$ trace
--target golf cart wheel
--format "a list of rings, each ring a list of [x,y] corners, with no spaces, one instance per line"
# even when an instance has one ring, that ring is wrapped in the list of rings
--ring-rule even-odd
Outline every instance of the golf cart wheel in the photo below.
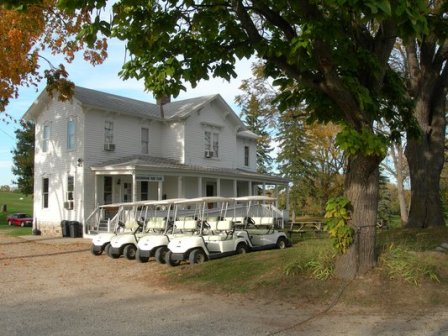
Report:
[[[180,264],[180,261],[176,260],[173,260],[171,257],[172,252],[168,250],[165,254],[165,263],[169,265],[170,266],[176,266]]]
[[[102,249],[97,249],[95,245],[93,244],[92,244],[90,249],[92,254],[96,256],[101,255],[103,251]]]
[[[154,255],[157,262],[161,264],[165,264],[166,263],[165,256],[168,251],[169,251],[167,247],[166,246],[162,246],[157,248]]]
[[[138,262],[145,263],[149,261],[149,257],[145,257],[140,255],[140,251],[138,248],[136,252],[135,258]]]
[[[126,246],[123,251],[124,256],[129,260],[134,260],[136,256],[136,253],[137,249],[134,244],[130,244]]]
[[[115,252],[114,253],[114,249],[111,247],[109,250],[109,256],[114,259],[116,259],[120,258],[121,254],[122,254],[121,251]]]
[[[279,237],[277,241],[276,246],[277,249],[285,249],[287,246],[287,242],[285,238],[283,237]]]
[[[239,254],[244,254],[248,252],[247,249],[247,245],[244,243],[239,243],[236,249],[236,253]]]
[[[190,252],[189,258],[189,262],[191,265],[194,264],[200,264],[205,262],[206,260],[206,256],[202,249],[194,249],[194,250]]]

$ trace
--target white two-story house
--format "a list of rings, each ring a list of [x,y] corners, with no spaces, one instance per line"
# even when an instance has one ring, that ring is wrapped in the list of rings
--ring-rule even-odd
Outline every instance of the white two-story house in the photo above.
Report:
[[[261,175],[256,172],[256,135],[247,129],[239,118],[219,94],[172,102],[168,99],[162,99],[158,105],[80,87],[76,87],[72,101],[62,102],[43,91],[25,114],[24,118],[35,122],[34,215],[34,227],[46,235],[60,235],[62,220],[77,221],[82,224],[97,205],[112,203],[171,198],[188,198],[206,196],[243,196],[256,194],[263,190],[287,186],[287,180],[274,176]]]

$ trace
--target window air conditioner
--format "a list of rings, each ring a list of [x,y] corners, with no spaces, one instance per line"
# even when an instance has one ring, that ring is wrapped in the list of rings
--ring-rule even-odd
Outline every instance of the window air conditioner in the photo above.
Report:
[[[111,144],[107,143],[108,144],[104,144],[104,150],[107,151],[114,151],[115,149],[115,144]]]
[[[206,158],[210,158],[213,157],[213,153],[214,155],[213,151],[205,151],[205,156]]]

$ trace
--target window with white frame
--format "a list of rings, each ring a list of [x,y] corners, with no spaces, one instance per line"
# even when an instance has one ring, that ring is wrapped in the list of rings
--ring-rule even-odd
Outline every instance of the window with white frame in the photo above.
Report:
[[[75,142],[76,138],[75,134],[76,130],[76,124],[74,119],[72,118],[70,118],[67,122],[67,150],[74,150],[75,148]]]
[[[249,157],[250,153],[249,150],[249,146],[244,146],[244,164],[245,166],[249,166]]]
[[[141,145],[142,149],[141,153],[144,154],[149,154],[149,129],[147,128],[141,128]]]
[[[74,199],[74,176],[70,176],[70,174],[67,178],[67,198],[66,196],[67,201],[73,201]]]
[[[205,131],[204,133],[205,153],[205,157],[208,158],[214,157],[218,158],[219,156],[219,133],[211,131]]]
[[[50,135],[50,125],[47,123],[48,124],[44,124],[43,128],[42,145],[42,151],[44,152],[48,152],[49,147]]]
[[[43,178],[42,181],[42,207],[44,208],[48,208],[49,206],[49,178]]]
[[[107,144],[113,144],[114,142],[113,135],[113,131],[114,125],[112,121],[107,120],[105,121],[104,136],[104,143]]]

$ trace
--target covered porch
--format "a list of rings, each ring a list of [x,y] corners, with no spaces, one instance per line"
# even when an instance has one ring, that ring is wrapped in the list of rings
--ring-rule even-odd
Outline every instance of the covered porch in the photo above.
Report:
[[[190,198],[208,196],[236,197],[258,195],[268,195],[277,197],[280,192],[285,192],[288,196],[288,180],[279,177],[266,175],[239,169],[230,169],[192,166],[178,163],[174,160],[159,158],[153,158],[144,156],[118,162],[112,162],[91,168],[94,175],[94,188],[95,206],[106,204],[146,200],[160,200],[174,198]],[[289,200],[286,196],[286,209],[289,209]]]

